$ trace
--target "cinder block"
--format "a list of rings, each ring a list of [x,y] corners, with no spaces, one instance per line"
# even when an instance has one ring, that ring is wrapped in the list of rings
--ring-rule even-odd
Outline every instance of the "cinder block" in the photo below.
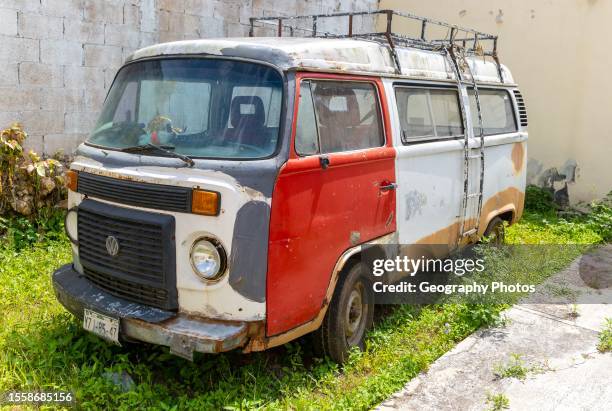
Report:
[[[50,16],[73,18],[78,19],[82,18],[83,13],[82,4],[82,0],[41,0],[41,7],[42,14]]]
[[[195,15],[185,15],[183,31],[185,38],[201,38],[200,31],[200,17]]]
[[[0,87],[0,105],[2,111],[17,112],[24,110],[37,110],[40,108],[41,96],[41,89],[36,87]]]
[[[19,13],[19,26],[18,30],[20,38],[21,37],[36,39],[61,39],[63,36],[63,18],[59,17],[48,16],[26,13]]]
[[[15,123],[22,123],[22,112],[8,111],[0,111],[0,130],[8,127]]]
[[[28,61],[39,61],[39,41],[37,40],[20,38],[4,37],[2,39],[2,45],[0,48],[0,60],[3,64],[8,63]]]
[[[87,22],[79,20],[68,19],[64,19],[64,37],[73,41],[90,44],[104,44],[104,24],[96,22]]]
[[[0,86],[13,86],[17,85],[18,81],[18,67],[17,63],[2,63],[0,66]]]
[[[104,69],[100,67],[66,66],[64,69],[64,76],[66,87],[104,87]]]
[[[46,87],[63,87],[64,83],[63,78],[62,67],[53,65],[29,62],[24,62],[19,65],[19,83],[22,85],[32,85]]]
[[[104,100],[106,96],[107,92],[103,87],[89,87],[85,89],[85,105],[86,111],[93,111],[98,112],[102,107]]]
[[[228,23],[227,26],[227,36],[230,37],[244,37],[248,36],[249,28],[247,25],[245,25],[238,23]]]
[[[117,67],[121,65],[122,61],[122,56],[121,47],[117,46],[97,45],[84,45],[84,66],[111,67]]]
[[[68,111],[86,111],[85,108],[84,89],[77,87],[81,85],[75,85],[71,83],[67,83],[65,88],[51,88],[42,89],[40,100],[40,106],[42,110],[60,110],[65,112]]]
[[[139,48],[144,47],[155,44],[159,42],[159,33],[155,33],[141,32],[141,41],[139,47]]]
[[[169,19],[169,32],[183,33],[184,29],[185,19],[185,14],[181,13],[170,12]]]
[[[170,17],[170,12],[168,11],[162,10],[157,13],[158,19],[158,25],[157,29],[159,32],[168,31],[169,31]]]
[[[61,133],[59,134],[47,134],[43,136],[43,149],[45,154],[50,156],[59,153],[70,155],[74,154],[78,145],[85,141],[88,135],[83,133],[79,134],[73,134]]]
[[[0,0],[0,8],[12,9],[16,11],[27,12],[40,12],[41,8],[41,0]]]
[[[173,32],[162,31],[160,34],[159,38],[160,42],[170,42],[174,41],[183,40],[184,39],[183,34],[182,32]]]
[[[12,36],[16,36],[18,31],[17,23],[18,21],[17,15],[17,11],[10,9],[0,8],[0,35]]]
[[[220,2],[215,4],[213,15],[213,17],[222,19],[227,20],[235,21],[239,21],[240,16],[239,15],[239,5],[235,3],[227,2]]]
[[[28,136],[24,143],[24,149],[26,152],[33,151],[38,154],[41,154],[43,151],[43,139],[42,135],[28,132],[26,128]]]
[[[98,112],[87,112],[69,112],[65,113],[65,133],[80,133],[89,134],[93,129],[97,120],[98,116]]]
[[[201,30],[200,30],[202,38],[210,38],[221,37],[225,36],[225,24],[224,20],[211,17],[202,17],[201,20]]]
[[[189,14],[201,16],[205,16],[212,17],[214,10],[215,2],[210,0],[185,0],[185,14]]]
[[[83,0],[83,16],[86,21],[90,21],[108,23],[119,24],[123,23],[123,0]]]
[[[83,58],[83,47],[81,43],[63,40],[40,40],[41,61],[46,64],[69,65],[81,65]]]
[[[140,29],[141,31],[149,33],[158,31],[158,13],[156,9],[155,0],[141,0],[139,8],[141,21],[140,22]]]
[[[23,125],[26,131],[34,134],[59,133],[64,130],[64,115],[63,111],[47,111],[38,110],[34,111],[23,111]]]
[[[121,46],[133,48],[138,48],[140,43],[140,32],[126,25],[107,24],[105,27],[105,44],[110,45]]]
[[[185,10],[185,0],[159,0],[157,1],[158,9],[162,10],[178,12],[184,12]]]
[[[123,24],[124,24],[134,30],[139,30],[141,23],[141,12],[139,6],[134,4],[126,3],[123,9]]]

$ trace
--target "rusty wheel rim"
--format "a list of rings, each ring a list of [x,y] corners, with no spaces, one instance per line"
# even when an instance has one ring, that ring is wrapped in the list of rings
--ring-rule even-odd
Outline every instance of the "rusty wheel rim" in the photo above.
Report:
[[[350,293],[345,313],[345,334],[346,340],[349,346],[357,345],[361,339],[363,333],[363,329],[365,325],[365,320],[367,316],[367,307],[364,301],[364,288],[362,283],[356,283]]]

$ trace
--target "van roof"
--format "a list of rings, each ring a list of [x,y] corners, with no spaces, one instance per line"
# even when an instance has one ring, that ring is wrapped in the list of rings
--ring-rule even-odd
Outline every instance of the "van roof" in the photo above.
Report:
[[[441,52],[426,50],[413,47],[395,47],[402,74],[397,73],[390,47],[380,41],[348,38],[278,37],[247,37],[245,38],[231,38],[188,40],[153,45],[136,51],[126,60],[129,62],[140,59],[164,56],[188,56],[207,55],[250,59],[270,63],[283,70],[307,70],[374,75],[388,77],[405,77],[432,80],[456,80],[450,59]],[[467,56],[466,60],[470,66],[476,80],[481,83],[500,83],[498,70],[496,64],[477,56]],[[508,68],[501,64],[501,69],[505,85],[514,84],[514,80]]]

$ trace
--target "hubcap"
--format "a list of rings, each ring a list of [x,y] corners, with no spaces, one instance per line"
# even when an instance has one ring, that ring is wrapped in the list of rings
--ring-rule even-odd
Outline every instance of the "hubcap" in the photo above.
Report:
[[[362,283],[356,283],[349,296],[345,314],[345,335],[347,342],[350,346],[357,344],[360,340],[365,321],[367,308],[363,301],[363,295],[364,291]]]

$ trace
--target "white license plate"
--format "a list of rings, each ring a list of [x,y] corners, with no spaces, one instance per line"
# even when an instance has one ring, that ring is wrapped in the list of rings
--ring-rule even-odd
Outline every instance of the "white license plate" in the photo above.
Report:
[[[118,334],[119,336],[119,319],[109,317],[88,309],[84,309],[84,318],[83,325],[84,329],[97,335],[104,339],[119,345]]]

